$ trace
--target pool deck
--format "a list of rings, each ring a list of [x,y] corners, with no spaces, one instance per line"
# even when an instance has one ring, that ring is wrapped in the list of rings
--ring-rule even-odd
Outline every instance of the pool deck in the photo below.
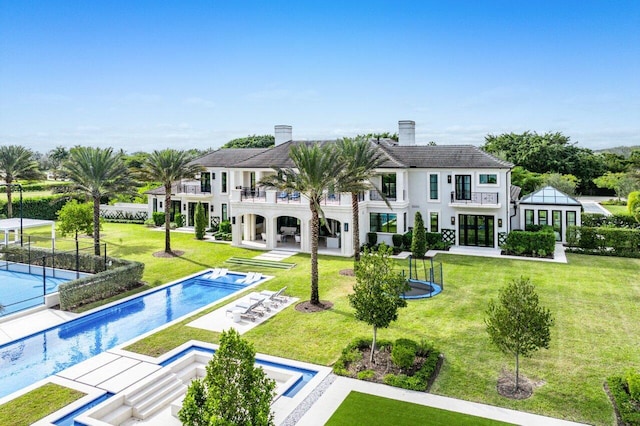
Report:
[[[25,315],[16,316],[0,323],[0,345],[22,338],[78,317],[80,314],[51,309],[42,309],[34,311],[25,311]]]

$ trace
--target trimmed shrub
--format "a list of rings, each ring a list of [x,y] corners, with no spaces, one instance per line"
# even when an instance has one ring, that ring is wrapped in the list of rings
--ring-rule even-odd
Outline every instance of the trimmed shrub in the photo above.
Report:
[[[204,208],[202,203],[198,202],[195,212],[194,216],[195,228],[195,235],[197,240],[203,240],[205,235],[206,229],[206,220]]]
[[[416,212],[414,220],[414,231],[412,240],[411,245],[411,250],[413,258],[423,258],[427,250],[426,231],[424,227],[424,223],[420,212]]]
[[[426,237],[427,249],[441,249],[445,246],[442,240],[442,233],[426,232]]]
[[[144,269],[144,264],[137,262],[131,262],[127,261],[124,265],[87,277],[61,284],[59,287],[60,301],[61,309],[65,310],[82,305],[114,296],[137,286],[141,281]]]
[[[413,238],[413,231],[409,231],[402,235],[403,240],[402,241],[403,247],[406,249],[410,249],[412,240]]]
[[[622,256],[625,257],[640,257],[640,229],[617,228],[603,227],[576,227],[572,226],[567,229],[567,244],[571,247],[573,251],[590,254]]]
[[[635,191],[628,194],[627,207],[629,215],[633,216],[636,222],[640,223],[640,191]]]
[[[368,232],[367,235],[367,244],[370,246],[375,246],[377,243],[377,233],[373,232]]]
[[[392,236],[392,240],[394,247],[399,248],[402,246],[403,242],[403,238],[402,234],[393,234]]]
[[[57,213],[69,199],[67,196],[48,196],[46,197],[31,198],[23,199],[22,208],[22,214],[24,218],[28,218],[46,220],[57,220]],[[18,217],[20,210],[20,203],[15,196],[12,200],[13,212],[14,217]],[[7,203],[5,201],[0,210],[0,214],[7,215]]]
[[[406,370],[412,367],[415,360],[417,349],[417,345],[414,341],[407,339],[400,338],[396,340],[392,348],[391,357],[392,362],[397,366],[402,369]]]
[[[164,224],[165,222],[165,213],[163,212],[153,212],[152,215],[152,219],[154,222],[155,226],[160,226]]]
[[[637,371],[630,370],[627,374],[626,378],[627,384],[631,398],[636,400],[636,401],[640,402],[640,372],[635,372]]]
[[[372,370],[364,370],[357,373],[357,378],[360,380],[369,380],[375,377],[375,372]]]
[[[520,256],[546,257],[553,254],[555,249],[555,236],[551,227],[546,227],[541,230],[536,232],[526,231],[519,231],[515,230],[510,232],[507,237],[502,249],[508,254]]]
[[[174,217],[175,222],[177,227],[181,227],[185,226],[184,215],[180,213],[176,213]]]
[[[582,226],[587,227],[608,227],[631,228],[640,229],[640,223],[636,222],[635,218],[631,215],[618,213],[610,216],[606,216],[601,214],[583,213],[581,216]]]
[[[219,232],[224,233],[229,233],[229,235],[232,231],[232,227],[231,222],[227,220],[228,221],[224,221],[220,222],[219,227]]]
[[[620,376],[615,376],[607,378],[607,384],[615,405],[622,421],[625,425],[632,426],[640,426],[640,412],[635,407],[631,397],[626,388],[626,384],[624,378]]]
[[[404,339],[398,339],[398,341],[405,342],[399,345],[413,345],[416,351],[413,356],[418,355],[425,358],[422,367],[411,376],[404,374],[395,375],[390,373],[383,378],[384,383],[392,386],[419,391],[426,391],[434,379],[440,357],[439,352],[430,344],[423,341],[418,344],[412,340]],[[333,366],[333,372],[338,375],[347,376],[351,376],[347,368],[350,363],[360,361],[362,357],[361,349],[369,348],[371,342],[370,338],[356,338],[344,348],[340,357]],[[391,342],[386,340],[377,340],[377,347],[381,349],[392,347],[393,354],[393,346]],[[355,375],[359,378],[360,373],[364,373],[365,379],[368,379],[368,370],[364,370]]]

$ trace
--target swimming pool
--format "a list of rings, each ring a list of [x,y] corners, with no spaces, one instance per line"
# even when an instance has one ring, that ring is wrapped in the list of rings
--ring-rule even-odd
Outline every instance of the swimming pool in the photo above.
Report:
[[[246,285],[236,283],[239,279],[244,278],[246,274],[229,273],[214,280],[201,278],[204,273],[155,290],[26,337],[0,346],[0,398],[45,378],[183,316],[232,294],[245,289]]]
[[[57,269],[45,268],[45,279],[43,283],[43,274],[42,267],[38,266],[31,266],[23,264],[9,263],[4,263],[0,269],[0,303],[5,307],[0,316],[8,315],[19,311],[44,304],[44,295],[57,292],[60,284],[73,280],[77,278],[76,272]],[[79,273],[78,276],[83,277],[89,275],[85,273]]]

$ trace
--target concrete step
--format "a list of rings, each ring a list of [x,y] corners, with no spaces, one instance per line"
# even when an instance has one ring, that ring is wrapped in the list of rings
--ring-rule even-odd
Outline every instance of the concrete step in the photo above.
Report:
[[[163,375],[158,377],[154,380],[149,382],[144,386],[133,392],[125,396],[125,403],[134,407],[136,406],[160,389],[170,386],[177,379],[175,375],[171,373],[166,373]]]
[[[178,399],[183,397],[187,390],[187,386],[181,383],[181,384],[172,391],[173,392],[166,393],[160,398],[156,400],[152,403],[143,408],[138,408],[138,407],[134,409],[134,415],[138,418],[144,420],[152,416],[161,410],[165,408],[170,407],[172,402]]]
[[[118,425],[124,422],[132,417],[133,410],[130,406],[126,405],[121,405],[113,409],[100,418],[100,421],[114,425]]]

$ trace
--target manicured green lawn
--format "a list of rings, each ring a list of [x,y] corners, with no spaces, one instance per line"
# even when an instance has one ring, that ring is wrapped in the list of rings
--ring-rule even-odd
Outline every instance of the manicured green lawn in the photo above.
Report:
[[[508,425],[506,423],[453,412],[416,404],[386,398],[368,394],[352,391],[334,413],[325,425],[330,426],[342,426],[365,425],[369,426],[380,425],[389,425],[420,426],[426,425],[435,426],[447,426],[454,425],[463,426]]]
[[[0,424],[7,425],[19,426],[23,425],[27,426],[77,400],[86,395],[79,391],[55,384],[48,383],[26,394],[0,406]]]
[[[603,207],[613,214],[628,214],[628,211],[627,206],[611,205],[602,205]]]
[[[380,339],[410,338],[431,340],[445,354],[445,363],[431,391],[438,394],[593,424],[613,424],[613,410],[602,388],[605,378],[632,368],[640,369],[640,352],[638,344],[640,333],[640,260],[568,254],[569,265],[525,260],[494,259],[446,254],[437,256],[435,260],[443,263],[445,284],[443,293],[433,299],[411,301],[390,328],[377,332]],[[344,346],[354,337],[371,335],[370,328],[356,321],[346,299],[355,279],[340,275],[339,270],[353,267],[350,259],[320,256],[320,298],[334,302],[333,310],[315,314],[302,314],[290,308],[245,334],[259,352],[326,365],[334,363]],[[530,359],[521,359],[521,373],[541,383],[532,397],[521,402],[500,397],[496,391],[496,380],[502,369],[513,370],[514,359],[501,354],[489,343],[483,320],[488,300],[497,297],[498,289],[512,279],[522,275],[531,278],[537,288],[542,304],[550,308],[556,319],[550,349],[538,352]],[[186,251],[184,257],[173,259],[154,258],[151,253],[163,249],[164,234],[141,226],[105,224],[103,240],[109,243],[109,254],[146,262],[144,278],[152,287],[209,267],[222,266],[225,259],[232,256],[250,257],[259,253],[214,243],[197,241],[189,234],[172,233],[172,248]],[[129,349],[157,356],[190,339],[217,342],[218,334],[185,326],[193,317],[136,343]],[[309,297],[309,255],[299,254],[287,260],[298,264],[291,270],[261,270],[276,277],[263,286],[273,289],[288,285],[288,293],[305,300]],[[233,266],[237,270],[257,270]],[[398,268],[408,268],[403,261]]]

